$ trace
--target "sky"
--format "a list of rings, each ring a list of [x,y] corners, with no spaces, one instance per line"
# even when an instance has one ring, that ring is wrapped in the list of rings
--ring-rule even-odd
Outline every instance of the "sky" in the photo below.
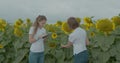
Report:
[[[27,18],[29,18],[33,21],[35,21],[35,18],[39,15],[44,15],[46,16],[48,20],[47,22],[50,23],[54,23],[59,20],[64,21],[65,21],[70,17],[78,17],[82,18],[86,16],[90,17],[92,16],[96,16],[92,19],[107,18],[111,18],[111,17],[119,14],[120,12],[120,0],[0,0],[0,18],[6,19],[6,21],[11,23],[15,22],[16,19],[21,18],[24,20]]]

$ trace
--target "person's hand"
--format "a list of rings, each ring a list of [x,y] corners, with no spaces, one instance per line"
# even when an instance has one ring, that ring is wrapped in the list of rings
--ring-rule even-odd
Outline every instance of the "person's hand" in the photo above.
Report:
[[[45,38],[43,39],[47,38],[48,35],[46,34],[44,34],[42,38]]]
[[[65,45],[61,44],[61,47],[64,48],[65,48]]]
[[[48,34],[43,34],[41,35],[37,38],[41,39],[45,38],[47,35]]]
[[[41,35],[37,38],[42,39],[43,35]]]

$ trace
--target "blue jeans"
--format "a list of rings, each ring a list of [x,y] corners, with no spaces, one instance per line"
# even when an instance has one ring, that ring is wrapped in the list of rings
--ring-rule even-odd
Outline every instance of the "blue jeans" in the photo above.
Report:
[[[30,52],[29,57],[29,63],[44,63],[44,52]]]
[[[74,63],[88,63],[88,51],[86,50],[82,52],[81,52],[78,54],[74,55]]]

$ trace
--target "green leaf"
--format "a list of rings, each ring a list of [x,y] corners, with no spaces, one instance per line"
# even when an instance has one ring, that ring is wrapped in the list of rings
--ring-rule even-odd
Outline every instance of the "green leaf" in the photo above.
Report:
[[[114,42],[115,38],[115,36],[109,36],[97,35],[97,37],[95,38],[97,41],[97,43],[96,44],[100,46],[103,51],[107,51],[111,46]]]
[[[119,52],[116,56],[117,61],[120,61],[120,54]]]
[[[95,48],[91,50],[91,54],[94,59],[97,60],[98,55],[99,57],[99,52],[101,52],[99,48]]]
[[[0,49],[0,53],[3,53],[7,51],[3,48],[4,49]]]
[[[4,61],[5,57],[1,54],[0,55],[0,63],[2,63]]]
[[[49,53],[48,53],[46,54],[45,55],[45,63],[56,63],[56,59],[57,60],[54,55],[53,55]]]
[[[17,63],[21,62],[21,61],[25,56],[28,52],[28,50],[26,49],[22,49],[18,51],[15,61],[13,61],[13,63]]]
[[[107,52],[111,55],[109,56],[113,56],[111,57],[115,56],[117,54],[117,50],[114,44],[113,46],[111,46],[110,50]]]
[[[109,53],[105,52],[101,52],[103,53],[100,53],[99,57],[99,61],[101,61],[101,63],[105,63],[109,60],[110,56]]]
[[[64,61],[65,56],[63,51],[61,50],[57,50],[54,52],[56,52],[54,56],[57,58],[57,63],[63,63]]]
[[[25,42],[21,42],[19,39],[18,41],[15,41],[14,44],[13,42],[14,48],[18,49],[23,47],[24,43]]]

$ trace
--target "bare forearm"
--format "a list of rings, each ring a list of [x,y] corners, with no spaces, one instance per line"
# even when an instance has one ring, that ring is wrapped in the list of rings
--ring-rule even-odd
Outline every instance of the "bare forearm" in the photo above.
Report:
[[[33,38],[31,39],[29,39],[30,44],[31,43],[33,43],[37,40]]]
[[[89,45],[89,40],[90,39],[86,38],[86,45]]]
[[[65,45],[62,45],[63,48],[68,48],[72,46],[72,43],[71,42],[67,42],[69,43]]]
[[[66,48],[68,48],[72,45],[67,44],[63,46]]]

